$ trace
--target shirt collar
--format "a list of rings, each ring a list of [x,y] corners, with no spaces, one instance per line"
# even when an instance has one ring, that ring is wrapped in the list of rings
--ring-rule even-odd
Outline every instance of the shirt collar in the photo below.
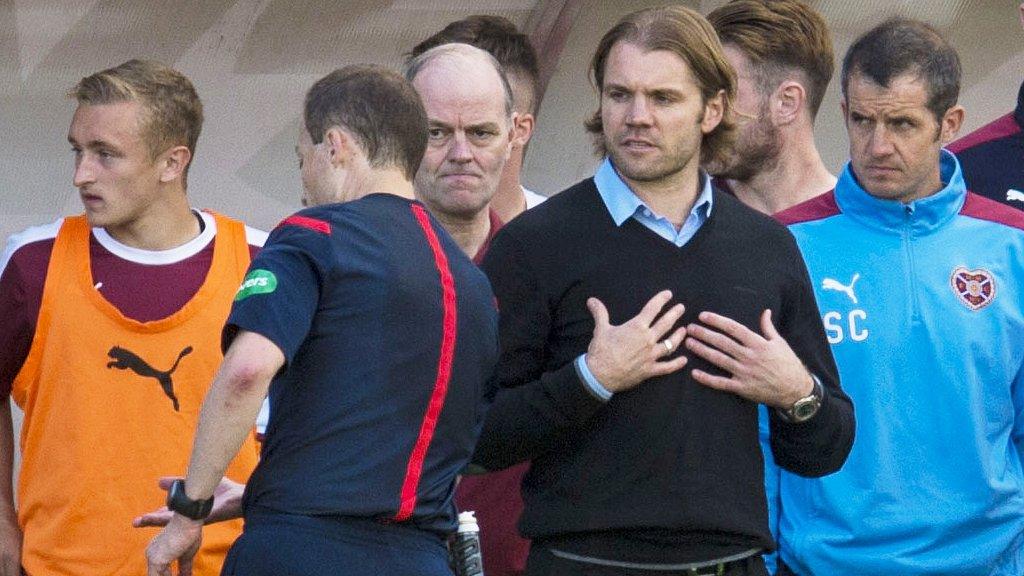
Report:
[[[960,211],[966,198],[966,187],[958,160],[952,153],[942,149],[940,156],[940,177],[944,187],[935,193],[906,204],[898,201],[875,198],[862,188],[848,163],[840,177],[835,190],[836,200],[842,212],[867,225],[890,229],[897,229],[907,225],[921,232],[927,232],[941,226]]]
[[[597,189],[608,211],[616,225],[620,226],[640,210],[650,210],[649,206],[632,191],[619,175],[612,164],[610,158],[605,158],[596,172],[594,178]],[[702,170],[698,173],[701,180],[701,190],[691,210],[691,214],[695,214],[705,220],[710,216],[713,204],[711,178]]]

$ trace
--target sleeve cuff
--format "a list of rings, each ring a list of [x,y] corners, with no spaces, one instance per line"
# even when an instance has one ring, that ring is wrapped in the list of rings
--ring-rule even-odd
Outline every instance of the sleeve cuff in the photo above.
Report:
[[[594,397],[605,402],[611,399],[613,393],[605,388],[596,378],[592,373],[586,363],[586,354],[582,354],[575,360],[574,364],[577,375],[586,388]]]

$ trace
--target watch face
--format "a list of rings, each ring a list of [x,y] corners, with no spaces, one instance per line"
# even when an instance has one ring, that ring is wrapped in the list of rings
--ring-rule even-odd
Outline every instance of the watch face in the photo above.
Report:
[[[801,419],[805,419],[810,417],[816,412],[817,408],[817,404],[813,402],[808,402],[795,407],[794,414],[797,418]]]
[[[814,416],[820,407],[820,399],[812,396],[808,398],[802,399],[795,404],[791,410],[792,418],[794,421],[801,422],[806,420]]]

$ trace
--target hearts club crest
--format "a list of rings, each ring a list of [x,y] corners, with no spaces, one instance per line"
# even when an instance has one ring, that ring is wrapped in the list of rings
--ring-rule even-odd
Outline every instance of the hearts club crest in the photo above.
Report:
[[[963,267],[957,267],[953,272],[950,279],[952,289],[963,304],[973,311],[977,311],[991,303],[997,293],[993,275],[985,269],[969,270]]]

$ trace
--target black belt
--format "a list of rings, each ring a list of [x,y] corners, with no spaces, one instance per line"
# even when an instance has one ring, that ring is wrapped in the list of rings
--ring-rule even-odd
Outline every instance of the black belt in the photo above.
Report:
[[[725,576],[729,570],[739,567],[747,563],[751,557],[759,554],[761,550],[752,550],[717,562],[705,563],[670,564],[650,564],[610,560],[579,555],[551,548],[548,548],[549,552],[555,556],[568,560],[584,563],[638,570],[647,570],[652,572],[652,576],[658,572],[668,572],[679,573],[685,576]]]

